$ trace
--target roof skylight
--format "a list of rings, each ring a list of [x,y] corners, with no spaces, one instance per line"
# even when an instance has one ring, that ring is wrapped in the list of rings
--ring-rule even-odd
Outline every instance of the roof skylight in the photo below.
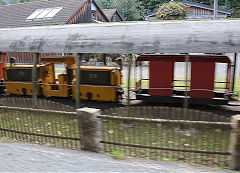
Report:
[[[25,19],[29,20],[40,19],[47,18],[51,18],[55,16],[63,7],[56,7],[54,8],[48,8],[42,9],[38,9],[34,12],[28,17]]]
[[[36,11],[31,14],[28,18],[25,18],[28,20],[36,18],[38,15],[44,11],[44,9],[37,9]]]
[[[42,19],[43,18],[53,10],[53,8],[47,8],[43,10],[39,15],[34,18],[38,19]]]
[[[44,17],[48,18],[51,18],[55,16],[63,7],[56,7],[52,9],[50,13],[49,13]]]

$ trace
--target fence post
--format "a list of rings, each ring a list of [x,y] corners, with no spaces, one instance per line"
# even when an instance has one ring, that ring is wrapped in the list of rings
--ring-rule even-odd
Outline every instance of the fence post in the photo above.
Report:
[[[87,108],[85,107],[86,108],[77,109],[77,113],[80,118],[80,124],[79,124],[82,131],[81,143],[83,150],[86,150],[95,152],[99,153],[103,153],[103,144],[101,143],[102,139],[102,124],[101,120],[96,116],[100,115],[100,109]]]
[[[232,124],[231,141],[230,149],[231,155],[231,161],[230,165],[233,170],[240,170],[240,115],[235,115],[237,116],[233,116],[231,120]]]

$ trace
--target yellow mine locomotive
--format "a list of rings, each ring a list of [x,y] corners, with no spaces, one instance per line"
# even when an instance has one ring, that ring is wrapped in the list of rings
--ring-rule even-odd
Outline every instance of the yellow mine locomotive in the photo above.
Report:
[[[76,98],[76,67],[75,60],[73,56],[65,56],[63,57],[51,57],[41,58],[40,63],[37,67],[37,72],[36,79],[37,83],[36,88],[38,96],[68,97]],[[121,69],[117,67],[97,66],[81,66],[80,69],[80,99],[103,101],[116,102],[122,97],[123,91],[121,87]],[[4,76],[6,84],[6,92],[10,94],[21,95],[32,95],[32,73],[33,65],[12,65],[12,66],[4,68]],[[59,64],[64,64],[59,71]]]

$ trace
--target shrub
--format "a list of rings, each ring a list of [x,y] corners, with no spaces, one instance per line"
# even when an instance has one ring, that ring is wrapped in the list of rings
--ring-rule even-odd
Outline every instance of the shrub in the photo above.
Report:
[[[188,11],[186,6],[182,3],[173,3],[169,2],[171,3],[166,3],[161,6],[159,10],[157,15],[158,19],[165,20],[180,20],[185,19],[188,14]]]

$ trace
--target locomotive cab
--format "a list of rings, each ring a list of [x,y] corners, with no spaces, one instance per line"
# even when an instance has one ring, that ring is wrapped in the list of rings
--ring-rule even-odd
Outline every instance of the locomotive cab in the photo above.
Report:
[[[96,66],[81,66],[80,69],[80,97],[81,99],[90,100],[102,101],[117,102],[122,96],[123,91],[121,87],[121,72],[120,68],[116,67]],[[72,81],[73,87],[72,85],[73,98],[77,97],[76,96],[76,65],[73,65],[69,70],[68,74],[69,74]]]
[[[44,96],[64,97],[69,97],[71,94],[71,89],[70,84],[71,82],[69,78],[67,73],[68,71],[68,67],[73,64],[74,64],[74,57],[72,56],[63,56],[61,57],[48,57],[42,58],[40,62],[45,64],[44,65],[41,71],[43,75],[42,76],[42,91]],[[61,65],[59,68],[63,70],[56,70],[56,65]]]
[[[10,94],[21,95],[32,95],[32,73],[33,65],[12,65],[14,66],[4,68],[4,77],[6,85],[6,92]],[[37,83],[36,88],[37,94],[38,96],[42,94],[40,85],[41,79],[41,75],[40,70],[43,65],[38,65],[37,68],[37,72],[36,79]]]

